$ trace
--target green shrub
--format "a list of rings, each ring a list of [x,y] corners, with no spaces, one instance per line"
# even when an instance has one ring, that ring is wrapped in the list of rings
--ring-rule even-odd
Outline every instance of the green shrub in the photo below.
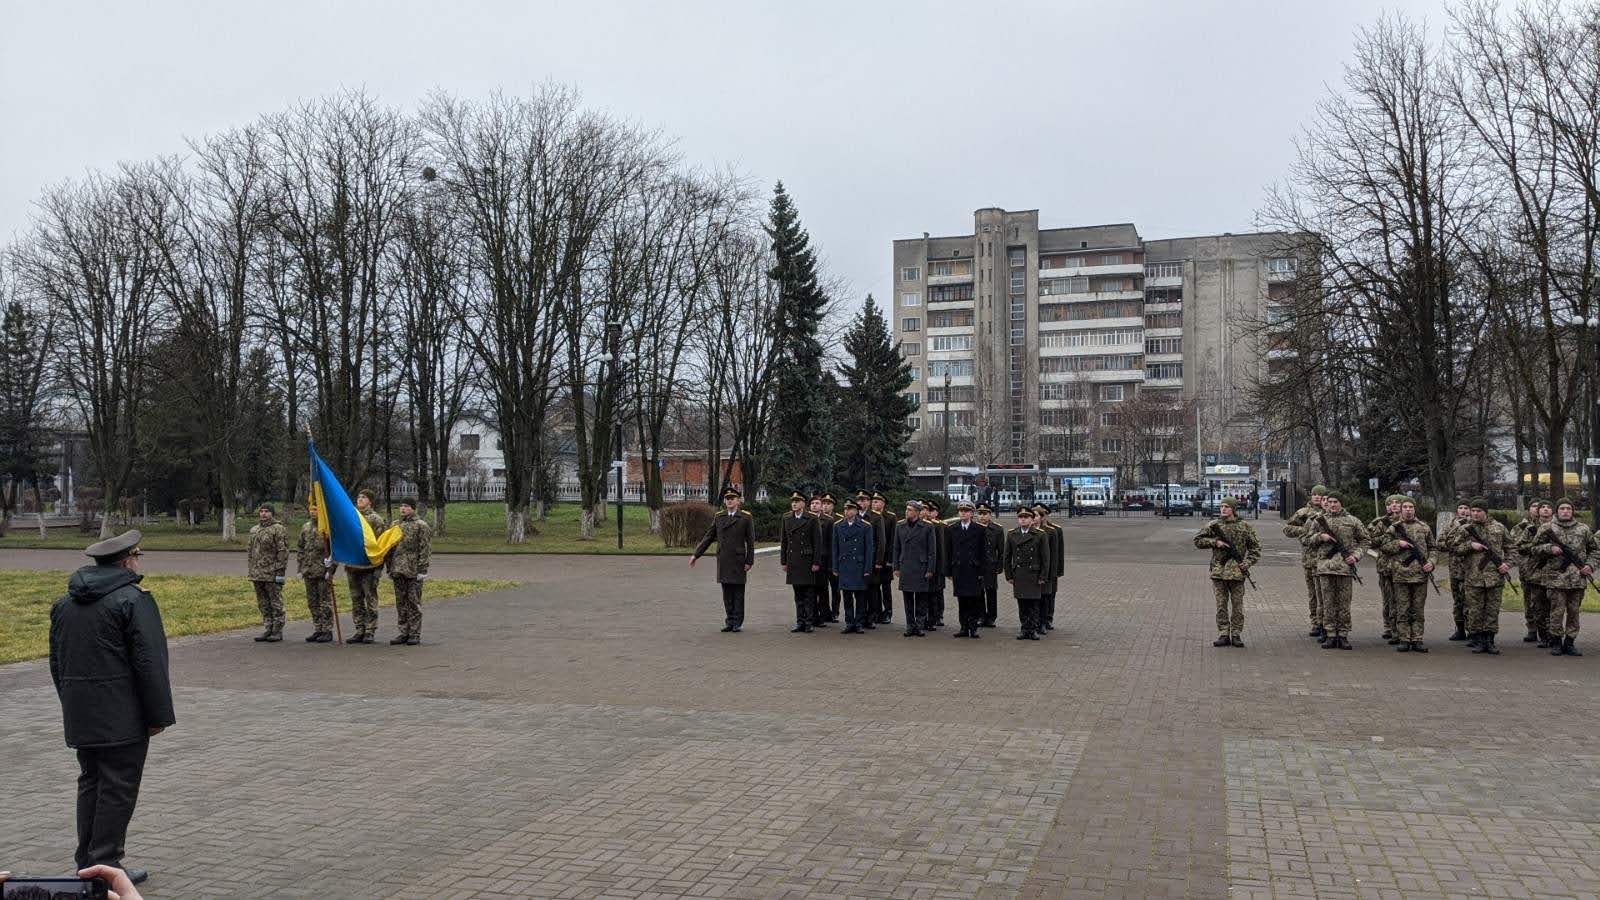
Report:
[[[710,527],[716,513],[713,507],[698,501],[686,501],[667,505],[660,511],[660,535],[666,547],[691,547],[696,545]]]

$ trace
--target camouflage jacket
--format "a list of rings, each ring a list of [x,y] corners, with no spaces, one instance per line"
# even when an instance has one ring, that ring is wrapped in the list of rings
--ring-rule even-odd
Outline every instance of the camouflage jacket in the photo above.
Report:
[[[1359,559],[1368,539],[1365,529],[1359,520],[1347,512],[1335,516],[1324,513],[1319,513],[1309,518],[1300,539],[1303,546],[1311,550],[1315,558],[1314,575],[1352,576],[1351,568],[1340,555],[1336,543],[1319,541],[1319,537],[1325,530],[1331,533],[1343,544],[1345,551]]]
[[[1390,525],[1395,520],[1386,514],[1376,517],[1365,525],[1366,532],[1372,540],[1371,554],[1376,560],[1376,571],[1381,576],[1392,576],[1394,567],[1394,560],[1380,551],[1377,545],[1377,539]]]
[[[1575,520],[1566,524],[1557,519],[1540,526],[1528,544],[1530,552],[1543,562],[1538,568],[1541,575],[1540,582],[1549,588],[1560,590],[1582,590],[1587,582],[1580,569],[1559,556],[1549,554],[1549,548],[1558,543],[1567,548],[1573,556],[1592,567],[1600,569],[1600,543],[1589,526]]]
[[[1511,526],[1508,532],[1508,536],[1512,549],[1512,555],[1522,576],[1526,580],[1538,561],[1527,556],[1527,547],[1537,530],[1538,526],[1532,519],[1525,517]]]
[[[273,581],[285,575],[289,554],[285,528],[280,522],[274,520],[267,524],[257,524],[250,529],[250,538],[248,546],[248,578],[253,581]]]
[[[324,568],[324,560],[330,558],[315,521],[309,521],[302,527],[297,540],[296,551],[298,572],[302,577],[314,579],[324,577],[336,570],[337,565],[330,562]]]
[[[1493,588],[1501,586],[1506,580],[1491,560],[1491,556],[1497,556],[1504,562],[1509,562],[1510,544],[1508,530],[1497,521],[1490,519],[1481,525],[1467,520],[1455,527],[1449,537],[1448,548],[1453,555],[1462,560],[1463,566],[1461,575],[1463,584],[1475,587]],[[1489,550],[1475,550],[1471,545],[1476,542],[1484,545]],[[1452,571],[1452,579],[1457,576]]]
[[[1255,530],[1248,522],[1236,517],[1231,522],[1220,518],[1213,521],[1193,538],[1196,549],[1211,549],[1209,575],[1211,579],[1222,581],[1242,581],[1246,577],[1235,554],[1243,558],[1245,569],[1253,567],[1260,558],[1260,544]],[[1217,546],[1217,540],[1219,536],[1231,546],[1227,548]]]
[[[1442,530],[1438,538],[1437,545],[1448,554],[1447,559],[1447,565],[1450,578],[1453,583],[1466,584],[1466,558],[1455,555],[1451,549],[1455,534],[1467,520],[1455,516]]]
[[[1309,504],[1296,511],[1283,528],[1283,535],[1300,542],[1305,533],[1307,524],[1313,516],[1320,514],[1320,509]],[[1302,545],[1301,565],[1308,570],[1314,570],[1318,555],[1311,546]]]
[[[1388,524],[1383,530],[1372,534],[1373,547],[1380,553],[1380,558],[1388,562],[1390,576],[1398,583],[1423,583],[1429,581],[1429,574],[1423,571],[1423,564],[1416,556],[1431,563],[1434,544],[1432,530],[1426,523],[1419,520],[1408,522],[1397,519]],[[1413,548],[1400,547],[1402,541],[1412,544]]]
[[[375,510],[369,508],[365,513],[358,512],[370,525],[374,536],[381,534],[385,529],[386,524],[383,519]],[[361,566],[346,564],[347,575],[350,571],[361,572],[370,572],[380,567],[377,566]]]
[[[428,574],[431,556],[431,526],[414,514],[400,518],[397,524],[401,531],[401,538],[388,554],[385,561],[386,568],[391,577],[414,577]]]

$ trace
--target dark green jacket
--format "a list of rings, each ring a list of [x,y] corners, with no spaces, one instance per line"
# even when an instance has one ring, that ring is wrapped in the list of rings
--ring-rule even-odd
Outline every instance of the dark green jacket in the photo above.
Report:
[[[62,705],[66,745],[76,748],[101,748],[136,743],[147,739],[151,728],[164,728],[175,723],[169,678],[166,639],[160,613],[152,596],[137,586],[142,576],[119,566],[86,565],[69,578],[68,594],[55,603],[50,614],[50,671]]]

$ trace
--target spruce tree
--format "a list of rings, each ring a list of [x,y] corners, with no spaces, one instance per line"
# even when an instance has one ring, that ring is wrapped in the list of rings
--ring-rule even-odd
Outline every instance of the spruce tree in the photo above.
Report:
[[[767,276],[777,284],[779,295],[775,325],[776,360],[772,374],[774,386],[772,428],[762,479],[770,495],[776,499],[795,489],[815,489],[829,484],[833,471],[832,431],[836,424],[830,418],[822,363],[824,351],[817,336],[827,308],[827,297],[818,282],[815,257],[792,200],[780,181],[775,188],[766,229],[772,244],[774,263]]]
[[[845,378],[846,405],[841,416],[839,481],[850,489],[888,490],[902,488],[907,482],[908,443],[912,434],[907,418],[917,410],[919,404],[904,393],[912,384],[910,369],[893,340],[887,323],[869,293],[843,342],[846,358],[840,369]]]

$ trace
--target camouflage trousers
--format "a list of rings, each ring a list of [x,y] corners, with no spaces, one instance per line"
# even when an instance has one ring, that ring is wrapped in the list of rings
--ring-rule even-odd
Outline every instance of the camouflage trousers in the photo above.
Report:
[[[1449,585],[1452,602],[1452,609],[1453,623],[1458,630],[1466,631],[1467,619],[1467,587],[1464,583],[1464,577],[1453,571],[1451,571],[1449,581]]]
[[[378,599],[379,569],[360,570],[347,567],[346,572],[350,594],[351,612],[354,629],[358,636],[371,636],[375,633],[378,621]]]
[[[422,614],[420,606],[422,593],[422,582],[415,577],[394,576],[392,580],[395,594],[395,605],[400,637],[420,637]]]
[[[1219,635],[1240,636],[1244,625],[1244,596],[1245,582],[1241,580],[1233,581],[1213,579],[1212,583],[1216,602],[1216,621]]]
[[[330,581],[321,577],[302,578],[306,589],[308,607],[313,622],[315,632],[332,632],[334,627],[333,587]]]
[[[1382,620],[1385,632],[1394,632],[1396,628],[1395,583],[1392,576],[1379,573],[1378,578],[1382,610]]]
[[[1321,606],[1322,623],[1331,635],[1344,636],[1348,634],[1351,625],[1352,577],[1344,575],[1325,575],[1318,575],[1318,593]]]
[[[1467,586],[1467,629],[1469,633],[1480,633],[1497,634],[1503,585],[1490,587]]]
[[[1391,581],[1392,605],[1394,616],[1393,632],[1399,640],[1409,642],[1419,642],[1423,640],[1424,632],[1424,611],[1428,586],[1426,582],[1411,583]]]
[[[1548,633],[1554,637],[1576,637],[1579,633],[1580,605],[1586,590],[1581,588],[1568,590],[1562,589],[1546,588],[1549,604]]]
[[[1310,569],[1305,569],[1305,576],[1308,601],[1309,620],[1312,627],[1321,627],[1323,624],[1319,594],[1318,576]]]
[[[1524,578],[1521,583],[1524,596],[1525,611],[1525,623],[1529,632],[1539,633],[1547,631],[1551,608],[1550,599],[1544,585],[1531,582]]]
[[[285,621],[285,615],[282,597],[282,586],[274,581],[254,581],[255,596],[265,631],[269,633],[278,634],[282,632]]]

